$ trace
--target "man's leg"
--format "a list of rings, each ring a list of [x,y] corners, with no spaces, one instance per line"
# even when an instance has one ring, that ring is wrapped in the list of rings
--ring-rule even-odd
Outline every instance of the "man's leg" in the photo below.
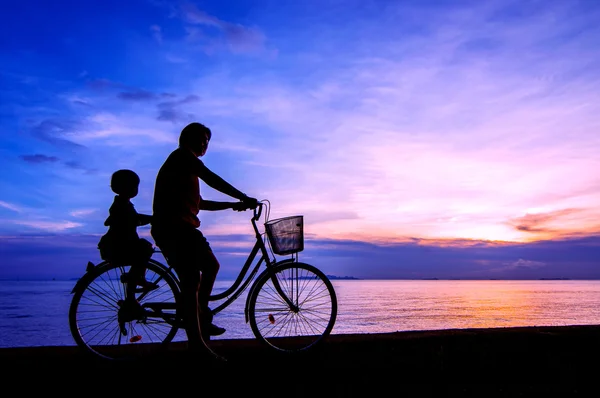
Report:
[[[220,265],[208,242],[200,231],[196,230],[195,239],[196,237],[196,246],[199,250],[200,255],[198,259],[201,272],[201,277],[198,298],[200,313],[200,321],[201,331],[205,341],[210,340],[210,335],[219,335],[224,333],[225,329],[212,324],[212,314],[208,304],[216,280]]]
[[[203,323],[202,314],[203,312],[200,303],[199,291],[201,287],[201,281],[203,278],[195,267],[187,267],[188,272],[185,273],[186,277],[180,278],[181,282],[182,315],[184,321],[188,343],[188,350],[193,353],[208,356],[209,359],[222,362],[227,360],[214,352],[206,343],[211,338],[208,334],[204,337],[202,330]],[[186,281],[185,285],[182,280]]]
[[[156,243],[177,273],[179,278],[181,291],[179,304],[182,318],[188,341],[188,350],[195,354],[208,355],[208,357],[219,361],[225,360],[210,349],[204,340],[200,331],[199,306],[200,272],[198,268],[198,262],[202,253],[198,248],[196,234],[192,231],[164,231],[165,233],[152,233]]]
[[[209,248],[202,265],[202,272],[198,295],[198,299],[202,309],[208,308],[209,298],[212,292],[220,266],[218,261],[213,252]]]
[[[200,284],[200,272],[189,269],[185,271],[176,269],[180,277],[181,297],[180,306],[182,319],[183,319],[187,337],[189,350],[198,351],[206,348],[200,332],[200,326],[198,300],[198,291]]]
[[[208,304],[210,300],[209,300],[220,266],[213,252],[211,250],[207,256],[207,260],[204,261],[198,298],[199,302],[201,331],[205,341],[210,340],[210,336],[222,335],[226,331],[224,328],[217,326],[212,323],[213,316]]]

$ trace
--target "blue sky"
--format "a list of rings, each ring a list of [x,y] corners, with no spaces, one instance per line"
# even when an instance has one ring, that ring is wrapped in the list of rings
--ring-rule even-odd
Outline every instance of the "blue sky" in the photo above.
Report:
[[[132,200],[140,212],[150,212],[155,174],[167,155],[176,147],[179,130],[192,120],[207,124],[214,134],[204,163],[244,192],[272,202],[271,218],[295,214],[305,215],[306,249],[301,258],[332,274],[374,278],[479,278],[600,277],[600,49],[600,4],[594,1],[374,1],[236,2],[135,0],[70,2],[22,1],[4,6],[0,19],[0,154],[4,162],[0,175],[0,278],[79,277],[88,260],[99,261],[96,247],[113,195],[109,188],[110,174],[121,167],[135,170],[141,177],[140,194]],[[248,213],[220,212],[201,215],[202,227],[223,264],[219,279],[235,276],[251,243]],[[202,195],[215,201],[228,198],[203,185]]]

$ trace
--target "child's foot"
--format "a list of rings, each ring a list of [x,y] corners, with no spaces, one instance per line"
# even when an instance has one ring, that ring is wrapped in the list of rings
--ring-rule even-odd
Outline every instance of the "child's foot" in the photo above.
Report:
[[[141,305],[137,300],[131,299],[126,299],[120,302],[121,308],[119,312],[119,322],[128,322],[139,319],[143,318],[145,314],[145,311]]]

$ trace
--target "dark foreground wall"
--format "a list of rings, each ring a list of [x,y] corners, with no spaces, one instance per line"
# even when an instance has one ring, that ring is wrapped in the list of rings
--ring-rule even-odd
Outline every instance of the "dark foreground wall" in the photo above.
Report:
[[[68,391],[86,391],[84,395],[121,394],[126,388],[139,393],[150,392],[158,394],[170,389],[169,396],[190,388],[196,390],[205,386],[212,391],[192,396],[323,396],[403,396],[408,392],[424,392],[442,389],[462,395],[473,393],[477,396],[528,396],[535,392],[566,396],[600,396],[600,389],[594,385],[600,384],[600,326],[571,326],[567,327],[542,327],[456,330],[353,335],[333,335],[319,349],[304,355],[292,356],[277,355],[259,345],[256,340],[218,340],[211,343],[215,351],[229,359],[226,364],[217,366],[185,356],[182,344],[176,344],[168,354],[162,357],[126,365],[90,360],[75,347],[39,347],[0,349],[4,389],[14,385],[23,393],[36,391],[64,393]]]

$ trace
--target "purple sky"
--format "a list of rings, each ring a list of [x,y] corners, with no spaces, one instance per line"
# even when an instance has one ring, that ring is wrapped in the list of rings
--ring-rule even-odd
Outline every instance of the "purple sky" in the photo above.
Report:
[[[105,230],[103,223],[114,194],[109,190],[110,174],[121,167],[135,170],[141,177],[140,194],[132,200],[139,212],[151,212],[154,177],[165,158],[176,146],[179,132],[189,121],[203,122],[214,131],[205,163],[239,189],[272,204],[271,218],[303,213],[305,218],[306,250],[300,257],[331,274],[373,278],[600,278],[600,25],[600,3],[593,1],[375,1],[232,2],[228,1],[183,2],[158,0],[55,2],[23,0],[4,7],[0,19],[0,151],[3,161],[0,178],[0,278],[68,278],[80,276],[88,260],[99,262],[96,243]],[[202,228],[223,264],[220,279],[236,276],[251,242],[250,213],[225,212],[201,214]],[[228,199],[202,184],[202,196],[212,200]],[[148,238],[147,227],[139,233]]]

